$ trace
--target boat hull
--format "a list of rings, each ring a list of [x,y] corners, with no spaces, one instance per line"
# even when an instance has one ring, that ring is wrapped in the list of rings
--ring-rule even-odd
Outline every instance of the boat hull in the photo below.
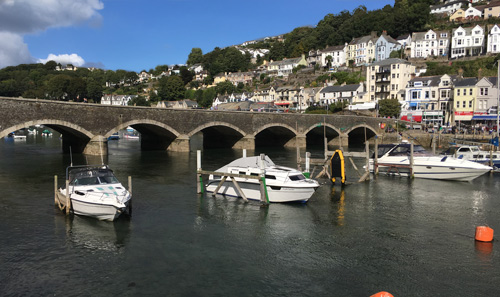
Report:
[[[123,207],[117,207],[113,205],[99,204],[95,204],[82,201],[74,199],[71,199],[72,206],[74,214],[92,217],[99,219],[99,220],[112,221],[119,217],[123,213],[126,211],[127,205]]]
[[[490,171],[492,168],[481,164],[477,164],[473,162],[465,161],[450,163],[446,161],[440,161],[442,158],[434,158],[433,157],[426,159],[416,159],[413,168],[413,176],[416,178],[420,178],[440,180],[466,181],[470,181]],[[399,168],[395,166],[405,166],[409,167],[409,161],[405,160],[397,162],[381,158],[379,163],[384,165],[379,165],[379,173],[386,173],[396,175],[409,176],[409,168]],[[370,169],[373,173],[373,164],[371,160],[370,165]]]
[[[274,203],[293,202],[306,203],[315,192],[316,187],[295,187],[277,186],[267,185],[267,189],[269,201]],[[261,201],[260,187],[260,183],[256,182],[242,181],[237,181],[247,199],[256,200]],[[236,197],[241,197],[233,183],[225,181],[216,194],[219,194]],[[210,180],[206,187],[206,192],[214,192],[219,184],[221,180]]]

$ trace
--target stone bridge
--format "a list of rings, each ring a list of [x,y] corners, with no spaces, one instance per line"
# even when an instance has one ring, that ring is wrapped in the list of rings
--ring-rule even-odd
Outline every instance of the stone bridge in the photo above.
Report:
[[[365,140],[381,134],[380,123],[393,120],[369,117],[332,115],[320,115],[231,111],[187,110],[178,110],[159,108],[114,106],[32,99],[0,97],[0,138],[5,137],[11,132],[38,124],[47,126],[62,134],[62,149],[68,153],[70,146],[73,152],[95,155],[100,153],[100,147],[107,153],[107,138],[114,133],[130,126],[141,133],[141,150],[159,150],[190,151],[190,138],[196,135],[203,135],[203,148],[227,147],[253,149],[257,146],[292,146],[305,147],[306,145],[323,144],[325,136],[329,144],[345,146],[355,143],[363,144]]]

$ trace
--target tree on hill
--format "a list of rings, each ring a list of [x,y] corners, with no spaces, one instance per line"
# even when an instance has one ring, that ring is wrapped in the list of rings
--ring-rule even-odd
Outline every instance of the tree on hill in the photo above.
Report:
[[[202,63],[203,59],[203,54],[201,48],[192,48],[191,52],[188,56],[187,62],[186,63],[191,66],[199,63]]]
[[[159,96],[161,100],[166,100],[170,101],[183,99],[185,94],[185,89],[184,84],[182,80],[179,76],[170,76],[168,77],[164,77],[159,80],[158,92],[158,96]]]
[[[147,99],[143,96],[137,96],[129,101],[128,104],[130,106],[150,106],[150,102],[146,100]]]

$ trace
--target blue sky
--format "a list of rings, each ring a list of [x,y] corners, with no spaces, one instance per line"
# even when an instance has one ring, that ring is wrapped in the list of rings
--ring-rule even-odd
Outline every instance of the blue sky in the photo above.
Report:
[[[0,0],[0,40],[4,40],[0,45],[0,68],[11,65],[54,59],[60,62],[71,62],[76,65],[94,65],[101,68],[116,70],[121,69],[135,71],[148,70],[162,64],[184,64],[192,47],[200,47],[204,54],[211,51],[216,47],[223,47],[258,38],[286,33],[300,26],[315,25],[329,13],[336,14],[343,10],[351,11],[360,5],[365,5],[369,10],[378,9],[388,4],[393,5],[395,1],[375,0],[356,1],[318,0],[301,1],[295,0],[249,1],[207,0],[37,0]]]

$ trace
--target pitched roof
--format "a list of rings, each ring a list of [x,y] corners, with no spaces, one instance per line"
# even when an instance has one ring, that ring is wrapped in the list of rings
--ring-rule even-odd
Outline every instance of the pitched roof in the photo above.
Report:
[[[464,79],[458,80],[456,81],[454,85],[455,87],[459,87],[474,86],[477,82],[477,78],[462,78]]]
[[[397,58],[389,58],[391,59],[387,59],[380,61],[374,62],[371,64],[369,65],[386,66],[394,64],[411,64],[411,63],[405,60]]]
[[[418,81],[427,82],[427,86],[438,86],[441,79],[441,76],[424,76],[422,77],[416,77],[410,80],[410,82],[416,82]]]
[[[320,93],[324,93],[343,92],[350,92],[358,90],[358,89],[360,86],[360,84],[351,84],[349,85],[345,85],[341,86],[341,85],[328,86],[324,88],[320,91]]]

